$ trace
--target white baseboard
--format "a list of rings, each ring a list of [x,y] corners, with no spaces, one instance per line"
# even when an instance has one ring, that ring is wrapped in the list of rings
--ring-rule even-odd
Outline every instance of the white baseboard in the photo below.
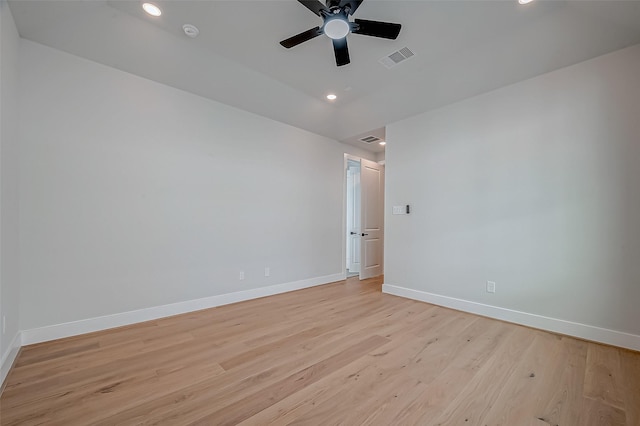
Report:
[[[21,332],[18,332],[0,359],[0,392],[3,388],[3,384],[15,360],[22,345],[22,336]]]
[[[345,279],[345,273],[335,274],[265,287],[214,296],[133,311],[92,318],[22,331],[22,345],[27,345],[79,335],[133,324],[229,304],[274,295],[338,281]]]
[[[513,323],[575,337],[582,339],[634,350],[640,352],[640,336],[613,330],[533,314],[484,304],[435,294],[388,284],[383,284],[382,289],[384,293],[420,301]]]

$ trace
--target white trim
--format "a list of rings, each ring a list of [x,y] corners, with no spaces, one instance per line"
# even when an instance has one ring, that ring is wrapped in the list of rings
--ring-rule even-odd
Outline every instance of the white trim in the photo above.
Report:
[[[501,320],[583,339],[638,351],[640,351],[640,336],[622,332],[569,321],[509,309],[426,292],[388,284],[383,284],[382,289],[384,293],[420,301]]]
[[[0,360],[0,393],[3,388],[4,381],[6,378],[13,364],[22,345],[22,332],[17,332],[9,346],[5,352],[2,356]]]
[[[278,294],[343,280],[346,278],[346,272],[341,273],[259,288],[214,296],[148,308],[127,312],[75,321],[22,331],[22,345],[27,345],[79,335],[156,319],[215,307]]]

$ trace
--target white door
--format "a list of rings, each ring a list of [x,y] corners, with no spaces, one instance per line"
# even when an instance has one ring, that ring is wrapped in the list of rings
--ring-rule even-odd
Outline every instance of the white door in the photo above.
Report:
[[[347,171],[347,268],[351,273],[356,272],[360,272],[360,237],[361,229],[360,225],[361,217],[361,211],[360,207],[361,203],[360,194],[360,166],[359,162],[351,161],[350,159]]]
[[[368,160],[362,159],[360,175],[361,199],[361,260],[360,279],[364,279],[378,276],[382,274],[383,256],[383,224],[384,202],[384,183],[383,166]]]

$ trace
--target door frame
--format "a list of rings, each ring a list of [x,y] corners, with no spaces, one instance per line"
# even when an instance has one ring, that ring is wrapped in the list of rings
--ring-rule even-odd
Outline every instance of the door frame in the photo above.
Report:
[[[353,255],[356,251],[360,255],[360,231],[361,226],[357,226],[358,235],[351,235],[352,231],[356,230],[355,224],[360,225],[361,219],[361,214],[356,215],[356,211],[360,212],[361,207],[360,205],[362,198],[360,192],[360,172],[361,162],[347,159],[347,191],[346,214],[347,226],[345,234],[346,236],[346,259],[347,275],[355,273],[353,268],[355,259]],[[358,259],[358,274],[360,270],[360,263],[361,259]],[[357,166],[358,172],[352,172]],[[356,177],[357,179],[357,192],[356,189]],[[351,216],[353,216],[354,224]]]
[[[343,177],[342,181],[343,185],[343,197],[342,220],[342,270],[341,274],[344,279],[346,279],[346,268],[347,224],[347,169],[349,160],[356,161],[361,163],[362,157],[360,157],[345,153],[343,161]],[[383,174],[385,181],[382,194],[383,200],[383,213],[382,242],[383,246],[382,255],[382,274],[384,274],[384,245],[385,243],[384,208],[386,201],[385,197],[386,181],[385,165],[378,163],[382,166]],[[371,162],[375,160],[367,160]]]

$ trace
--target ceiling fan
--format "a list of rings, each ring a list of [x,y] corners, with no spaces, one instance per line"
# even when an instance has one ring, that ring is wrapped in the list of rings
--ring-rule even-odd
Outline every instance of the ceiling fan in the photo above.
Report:
[[[350,33],[365,35],[395,40],[398,36],[401,28],[400,24],[359,19],[349,20],[349,16],[353,15],[363,0],[326,0],[326,6],[318,0],[297,0],[303,5],[318,16],[322,18],[323,22],[322,26],[315,27],[280,42],[282,46],[288,49],[324,34],[332,39],[337,66],[342,66],[350,63],[350,60],[346,37]]]

